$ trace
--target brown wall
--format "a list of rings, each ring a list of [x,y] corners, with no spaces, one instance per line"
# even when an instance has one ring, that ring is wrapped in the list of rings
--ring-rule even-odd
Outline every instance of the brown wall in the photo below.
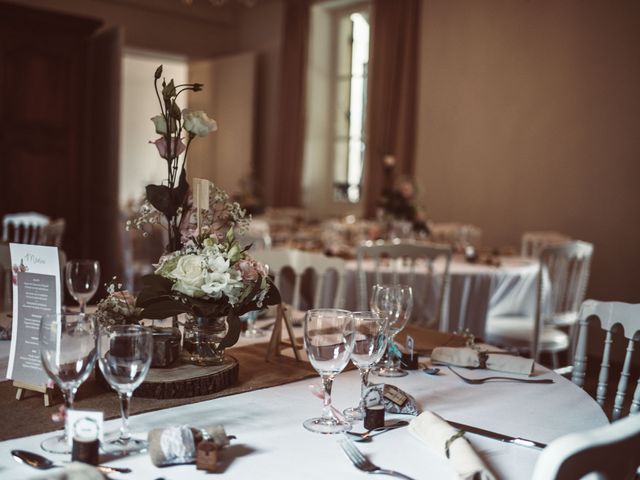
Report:
[[[517,245],[524,230],[553,229],[596,244],[589,293],[593,298],[640,302],[640,2],[633,0],[610,2],[595,0],[425,0],[422,23],[417,159],[417,177],[428,213],[436,221],[454,220],[475,223],[483,229],[485,246]]]

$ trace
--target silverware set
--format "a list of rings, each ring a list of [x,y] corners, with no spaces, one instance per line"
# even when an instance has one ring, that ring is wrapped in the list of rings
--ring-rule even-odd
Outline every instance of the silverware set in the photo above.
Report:
[[[451,366],[447,366],[449,370],[462,380],[469,384],[481,384],[490,381],[510,381],[523,383],[542,384],[547,384],[554,383],[554,380],[549,378],[541,379],[533,379],[512,377],[500,376],[493,376],[478,378],[469,378],[464,376],[459,373]]]
[[[379,474],[393,476],[398,478],[402,478],[406,480],[415,480],[413,478],[396,471],[382,468],[374,464],[363,455],[349,438],[344,438],[338,442],[347,456],[358,469],[367,473],[374,474]]]

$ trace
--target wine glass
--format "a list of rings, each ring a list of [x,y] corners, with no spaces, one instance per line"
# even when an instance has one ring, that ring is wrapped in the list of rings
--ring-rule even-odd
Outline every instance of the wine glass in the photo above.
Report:
[[[92,260],[72,260],[67,262],[65,272],[66,283],[70,293],[79,304],[81,313],[85,313],[86,304],[95,294],[99,285],[100,277],[100,266],[98,261]]]
[[[324,391],[324,403],[322,416],[306,420],[303,424],[306,429],[318,433],[331,434],[347,431],[351,428],[351,424],[336,417],[332,411],[331,402],[331,390],[334,377],[344,369],[348,363],[354,344],[354,321],[351,312],[337,309],[313,309],[306,312],[304,322],[304,346],[311,364],[321,377]]]
[[[129,429],[129,410],[130,402],[133,392],[143,381],[149,370],[152,357],[152,330],[138,325],[114,325],[101,328],[98,343],[98,356],[100,370],[109,384],[119,394],[122,423],[118,438],[109,442],[103,446],[105,451],[118,455],[124,455],[146,451],[149,444],[145,441],[132,438]]]
[[[75,314],[47,314],[42,317],[39,329],[39,343],[41,362],[47,374],[58,386],[64,395],[65,407],[67,411],[72,409],[74,398],[78,388],[86,379],[92,370],[96,360],[96,345],[98,332],[96,320],[93,315]],[[66,424],[64,434],[46,439],[40,444],[42,449],[51,453],[72,453],[68,440],[68,426]]]
[[[383,365],[376,369],[375,373],[380,376],[389,377],[395,377],[406,376],[407,372],[403,371],[400,367],[400,355],[397,347],[394,341],[395,336],[405,327],[411,315],[413,304],[413,300],[412,287],[405,285],[399,285],[374,285],[371,302],[371,310],[380,314],[388,316],[388,338],[386,358]]]
[[[258,311],[250,311],[240,317],[241,319],[246,321],[246,330],[242,332],[242,336],[246,338],[257,338],[265,336],[267,334],[262,330],[258,329],[255,325],[257,317],[260,312]]]
[[[385,350],[387,342],[387,338],[386,334],[388,321],[386,317],[382,316],[377,313],[369,311],[362,312],[353,312],[354,322],[355,340],[353,350],[351,356],[351,360],[359,370],[361,378],[361,399],[358,406],[349,408],[344,411],[345,416],[351,420],[360,420],[364,418],[365,412],[364,396],[368,385],[368,378],[372,366],[378,362]]]

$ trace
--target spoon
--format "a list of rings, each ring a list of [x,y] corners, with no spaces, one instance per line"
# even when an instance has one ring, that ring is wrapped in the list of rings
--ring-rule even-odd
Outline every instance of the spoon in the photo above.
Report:
[[[372,437],[393,429],[400,428],[408,425],[410,423],[404,420],[400,420],[395,422],[391,422],[381,427],[376,428],[365,432],[344,432],[351,436],[359,437],[354,441],[361,442],[368,442],[372,440]]]
[[[22,463],[38,469],[46,470],[51,468],[62,467],[62,465],[58,465],[49,459],[38,454],[22,450],[12,450],[11,453],[14,459],[20,463]],[[104,466],[96,466],[96,468],[103,473],[130,473],[132,469]]]

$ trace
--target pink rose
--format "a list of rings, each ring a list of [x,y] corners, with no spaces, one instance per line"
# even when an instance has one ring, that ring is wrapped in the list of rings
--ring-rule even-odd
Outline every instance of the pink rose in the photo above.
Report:
[[[255,281],[264,276],[266,276],[266,272],[264,266],[256,260],[252,259],[245,259],[239,261],[236,265],[236,269],[240,271],[243,281]]]
[[[170,160],[178,156],[185,151],[186,147],[183,142],[181,138],[172,138],[171,142],[173,146],[171,154],[168,150],[168,145],[164,136],[153,142],[148,142],[155,144],[161,157]],[[168,155],[173,154],[170,156]]]

